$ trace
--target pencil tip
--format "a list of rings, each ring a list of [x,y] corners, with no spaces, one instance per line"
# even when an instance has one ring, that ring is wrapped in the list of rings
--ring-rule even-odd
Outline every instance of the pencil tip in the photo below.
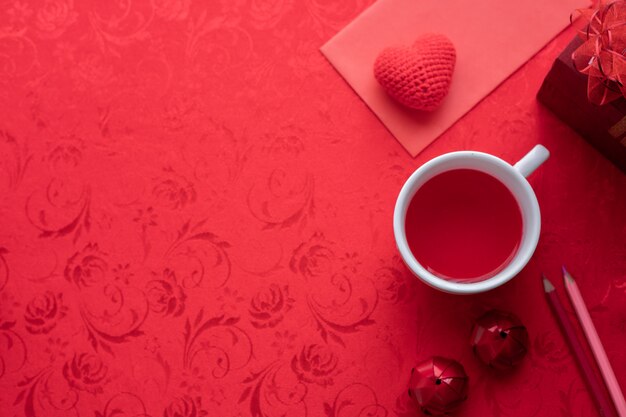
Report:
[[[555,290],[555,288],[551,282],[549,281],[545,275],[546,274],[542,274],[542,275],[544,290],[547,293],[551,292]]]
[[[568,282],[573,283],[574,281],[573,277],[572,277],[566,269],[564,265],[563,264],[562,269],[564,281],[567,285]]]

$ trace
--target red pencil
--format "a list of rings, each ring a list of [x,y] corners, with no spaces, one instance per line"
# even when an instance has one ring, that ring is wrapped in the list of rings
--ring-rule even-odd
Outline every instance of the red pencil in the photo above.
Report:
[[[626,417],[626,402],[620,387],[600,339],[575,280],[567,271],[563,265],[562,269],[565,287],[567,293],[570,299],[591,349],[599,369],[616,409],[617,413],[620,417]]]
[[[543,284],[546,297],[555,316],[559,324],[565,338],[569,344],[578,364],[588,388],[597,405],[600,416],[605,417],[614,417],[615,415],[610,403],[603,390],[603,385],[593,370],[591,362],[584,352],[583,347],[575,332],[574,328],[564,308],[559,299],[554,287],[547,278],[543,275]]]

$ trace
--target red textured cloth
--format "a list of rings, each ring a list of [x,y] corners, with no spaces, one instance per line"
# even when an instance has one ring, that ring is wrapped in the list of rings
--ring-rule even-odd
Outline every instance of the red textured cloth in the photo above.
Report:
[[[594,416],[593,405],[546,304],[538,277],[543,270],[556,284],[563,262],[577,279],[622,387],[626,387],[626,228],[626,177],[535,100],[535,95],[552,62],[574,33],[566,32],[414,160],[410,158],[321,55],[317,48],[366,6],[362,0],[137,1],[8,0],[0,8],[0,384],[0,417],[234,416],[413,416],[407,390],[411,367],[434,354],[460,360],[470,377],[468,397],[457,416]],[[421,284],[407,272],[397,256],[392,233],[392,211],[399,188],[414,169],[432,157],[451,150],[470,149],[491,152],[513,163],[539,141],[551,149],[551,158],[531,179],[542,209],[543,232],[535,257],[517,278],[491,293],[468,297],[442,294]],[[494,308],[512,311],[526,324],[530,337],[530,352],[513,375],[495,376],[472,355],[469,339],[473,319]]]
[[[454,69],[456,58],[456,52],[453,44],[446,36],[439,34],[426,34],[419,37],[412,46],[388,47],[379,54],[374,64],[374,76],[389,95],[399,102],[408,107],[420,110],[431,111],[438,108],[448,93]]]

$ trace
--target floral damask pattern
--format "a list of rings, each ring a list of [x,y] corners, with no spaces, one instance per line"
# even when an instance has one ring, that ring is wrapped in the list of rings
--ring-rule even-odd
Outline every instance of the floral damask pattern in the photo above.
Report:
[[[275,26],[292,10],[294,1],[292,0],[253,0],[249,8],[249,14],[253,23],[253,27],[260,29],[267,29]]]
[[[54,417],[71,416],[79,416],[79,412],[76,408],[79,400],[79,394],[73,387],[69,385],[68,380],[62,376],[62,371],[48,367],[31,377],[26,377],[16,383],[18,393],[13,402],[14,406],[22,408],[23,414],[28,417],[37,417],[50,416]]]
[[[228,318],[222,315],[209,318],[204,318],[204,310],[200,310],[192,322],[189,318],[185,321],[184,334],[184,341],[183,366],[186,370],[198,368],[203,375],[209,375],[218,379],[223,378],[232,371],[240,369],[246,366],[252,358],[253,346],[247,333],[238,326],[240,320],[237,316]]]
[[[149,417],[149,414],[147,414],[146,407],[142,399],[135,395],[130,393],[120,393],[111,397],[106,403],[102,411],[95,411],[95,417],[107,417],[122,416]]]
[[[15,188],[20,182],[24,175],[31,157],[28,153],[26,146],[24,142],[20,142],[9,132],[0,130],[0,153],[6,155],[0,162],[0,167],[2,171],[2,180],[0,186],[4,186],[0,190]]]
[[[0,335],[2,336],[0,340],[0,378],[2,378],[10,373],[19,371],[24,365],[27,358],[27,347],[22,337],[12,329],[15,327],[15,322],[4,321],[6,322],[0,322]]]
[[[243,380],[244,389],[239,398],[238,403],[249,403],[249,412],[252,417],[270,417],[288,415],[308,415],[306,400],[308,389],[306,385],[299,381],[297,377],[287,364],[278,361],[267,366],[259,372],[254,372]]]
[[[338,373],[338,358],[330,348],[326,346],[315,344],[303,347],[299,354],[293,357],[291,364],[293,370],[301,381],[309,383],[315,383],[325,387],[333,384],[333,375]]]
[[[105,274],[108,270],[108,265],[105,259],[106,255],[100,251],[97,243],[88,243],[81,251],[73,254],[68,260],[64,270],[64,275],[66,279],[79,287],[87,287],[99,284],[103,282],[105,278]]]
[[[8,281],[9,278],[9,274],[8,267],[3,255],[8,251],[4,248],[0,247],[0,290],[2,290]]]
[[[375,321],[371,318],[378,302],[378,294],[371,279],[359,275],[359,268],[360,262],[356,253],[347,253],[340,256],[336,255],[335,244],[329,241],[320,233],[316,233],[307,241],[301,244],[295,249],[289,262],[290,268],[293,272],[301,274],[308,282],[324,282],[324,286],[315,285],[311,287],[311,291],[307,297],[307,304],[316,323],[320,335],[325,342],[332,341],[345,347],[344,335],[358,332],[363,327],[374,325]]]
[[[82,353],[77,355],[75,354],[71,361],[66,362],[63,368],[63,374],[69,385],[75,389],[85,391],[94,394],[103,392],[102,385],[106,380],[108,368],[102,362],[98,356],[88,353]]]
[[[201,409],[201,397],[192,398],[188,396],[183,397],[178,397],[171,402],[163,412],[163,417],[204,417],[208,415],[208,411]]]
[[[193,185],[183,178],[176,175],[170,167],[163,170],[165,176],[155,179],[152,193],[156,203],[170,209],[178,209],[195,202],[196,196],[196,192]]]
[[[174,273],[166,268],[161,278],[152,280],[147,283],[146,292],[148,299],[150,310],[162,315],[168,315],[179,316],[184,312],[186,295],[183,290],[178,284]]]
[[[380,298],[385,301],[392,303],[396,303],[409,302],[414,295],[417,282],[409,272],[404,267],[399,256],[394,256],[393,258],[382,263],[381,267],[374,271],[374,282]]]
[[[354,383],[343,388],[337,395],[332,404],[326,402],[324,405],[325,412],[327,417],[339,417],[358,416],[387,417],[389,414],[386,408],[379,403],[375,391],[369,386],[358,383]]]
[[[283,319],[285,314],[293,307],[295,300],[289,296],[289,289],[287,285],[282,288],[273,283],[269,288],[262,289],[251,299],[249,312],[251,319],[251,324],[256,328],[276,327]]]
[[[155,14],[159,17],[165,20],[185,20],[188,16],[191,4],[191,0],[157,0],[153,2],[155,9]]]
[[[307,168],[307,163],[304,157],[305,147],[297,132],[288,129],[278,137],[265,137],[261,138],[263,146],[255,151],[255,156],[266,162],[253,172],[252,186],[248,192],[247,201],[251,214],[265,224],[264,228],[286,228],[297,224],[304,225],[309,217],[314,214],[314,180]]]
[[[78,15],[74,8],[74,2],[71,0],[45,0],[41,6],[35,13],[35,25],[41,37],[48,38],[56,38],[62,35],[70,26],[76,22]]]
[[[35,417],[282,417],[410,417],[419,413],[406,393],[409,371],[420,358],[435,354],[459,358],[471,379],[469,399],[458,415],[506,417],[594,416],[594,407],[541,293],[538,277],[543,272],[556,279],[562,262],[575,274],[622,386],[626,386],[626,359],[622,347],[626,341],[626,255],[624,222],[626,177],[536,103],[534,97],[547,69],[574,32],[559,37],[414,160],[408,156],[321,55],[318,48],[373,0],[0,0],[0,415]],[[530,180],[542,208],[542,238],[531,263],[505,287],[474,298],[437,293],[414,279],[395,250],[391,220],[398,189],[415,168],[434,156],[458,149],[477,149],[515,161],[539,140],[553,155]],[[495,376],[472,357],[467,338],[474,317],[490,308],[511,310],[525,322],[531,336],[530,352],[521,367],[511,375]]]
[[[26,308],[24,316],[25,326],[27,331],[33,334],[46,334],[53,330],[56,326],[58,321],[64,317],[67,311],[67,307],[63,305],[63,298],[61,293],[57,294],[48,291],[43,294],[37,296],[30,301]]]

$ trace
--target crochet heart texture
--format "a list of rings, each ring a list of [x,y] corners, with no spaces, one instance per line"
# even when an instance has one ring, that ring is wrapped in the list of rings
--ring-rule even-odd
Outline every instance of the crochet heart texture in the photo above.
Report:
[[[388,47],[381,52],[374,63],[374,76],[386,92],[397,101],[410,108],[427,111],[432,111],[438,108],[448,93],[456,60],[456,52],[453,44],[446,36],[439,34],[425,34],[417,39],[412,46]]]

